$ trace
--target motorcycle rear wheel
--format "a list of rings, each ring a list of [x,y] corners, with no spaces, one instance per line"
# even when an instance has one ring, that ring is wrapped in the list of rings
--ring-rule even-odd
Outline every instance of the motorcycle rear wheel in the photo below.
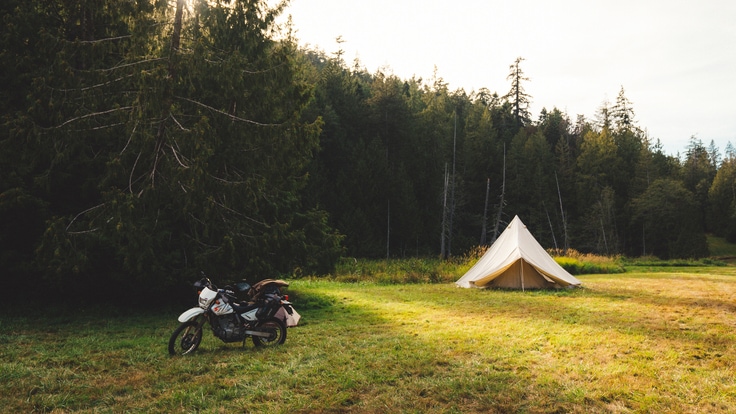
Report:
[[[168,348],[170,355],[186,355],[195,351],[201,343],[202,335],[202,330],[198,323],[191,320],[181,324],[172,334],[169,341]]]
[[[260,347],[268,347],[280,345],[284,343],[286,339],[287,331],[284,322],[276,318],[271,318],[262,322],[258,325],[257,330],[269,332],[271,336],[267,337],[252,336],[252,340],[255,346]]]

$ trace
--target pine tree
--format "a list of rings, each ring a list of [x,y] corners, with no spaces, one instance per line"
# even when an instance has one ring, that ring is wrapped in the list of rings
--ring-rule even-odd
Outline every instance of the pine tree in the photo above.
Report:
[[[520,128],[528,124],[531,120],[531,116],[528,109],[531,102],[531,96],[526,93],[523,86],[523,82],[531,80],[523,74],[521,67],[521,62],[526,59],[519,56],[509,68],[510,72],[506,79],[511,81],[511,90],[503,97],[511,103],[514,118],[516,122],[516,129]]]
[[[682,168],[682,181],[685,188],[692,192],[699,209],[697,216],[700,220],[701,225],[705,228],[707,222],[706,217],[706,213],[708,210],[708,193],[710,189],[717,172],[717,167],[713,161],[713,157],[708,151],[700,139],[693,136],[690,140],[688,146],[685,159]]]
[[[622,85],[617,96],[616,102],[611,109],[611,115],[615,124],[615,128],[617,132],[624,131],[629,131],[635,128],[634,112],[632,104],[626,96]]]

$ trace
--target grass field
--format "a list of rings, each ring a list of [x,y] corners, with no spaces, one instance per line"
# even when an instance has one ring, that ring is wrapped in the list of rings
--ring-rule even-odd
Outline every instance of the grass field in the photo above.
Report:
[[[63,412],[360,413],[629,413],[725,413],[736,409],[736,267],[633,268],[624,274],[580,276],[585,288],[560,291],[492,291],[460,289],[449,283],[385,284],[306,280],[294,280],[288,291],[303,317],[300,327],[290,328],[285,345],[272,349],[255,349],[251,343],[224,345],[207,332],[199,351],[188,357],[168,357],[166,345],[181,308],[158,314],[132,312],[85,312],[15,311],[0,317],[0,407],[7,412]]]

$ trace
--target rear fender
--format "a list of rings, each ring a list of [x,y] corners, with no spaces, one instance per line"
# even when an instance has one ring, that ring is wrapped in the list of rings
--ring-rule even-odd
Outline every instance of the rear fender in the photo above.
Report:
[[[184,312],[178,317],[178,321],[183,323],[184,322],[188,321],[204,313],[204,309],[197,307],[188,310]]]

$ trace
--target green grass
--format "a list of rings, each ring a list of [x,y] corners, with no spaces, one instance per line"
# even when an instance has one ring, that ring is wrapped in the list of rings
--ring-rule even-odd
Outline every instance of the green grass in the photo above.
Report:
[[[654,272],[629,271],[621,274],[580,276],[584,289],[527,292],[460,289],[449,283],[398,284],[378,282],[347,283],[331,280],[294,280],[288,291],[303,317],[300,327],[290,328],[285,345],[272,349],[256,349],[251,345],[223,344],[207,333],[200,349],[189,357],[169,357],[165,346],[177,322],[178,309],[160,314],[72,312],[4,312],[0,318],[0,404],[6,412],[119,412],[386,413],[492,413],[731,412],[736,405],[736,316],[736,267],[683,267]]]

